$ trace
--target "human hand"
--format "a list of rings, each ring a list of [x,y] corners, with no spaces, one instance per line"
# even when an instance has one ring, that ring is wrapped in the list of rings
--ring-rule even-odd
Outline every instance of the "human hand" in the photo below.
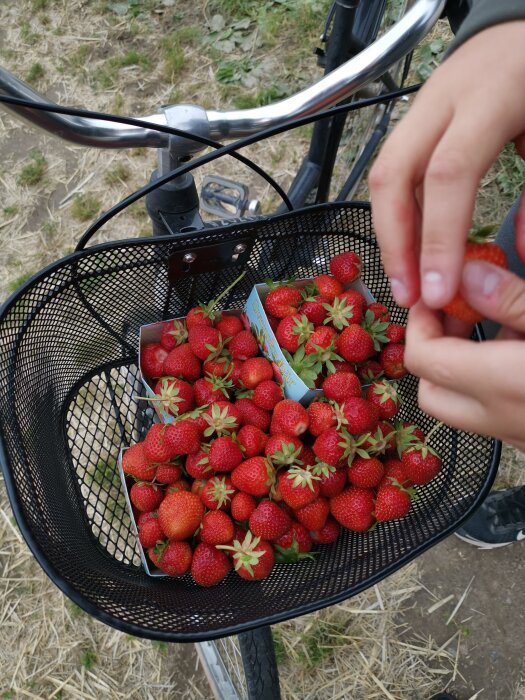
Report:
[[[510,272],[484,262],[469,262],[464,267],[461,287],[462,293],[468,302],[487,317],[501,323],[502,327],[496,339],[478,343],[465,338],[447,336],[442,314],[430,309],[420,300],[410,310],[406,337],[405,364],[410,372],[420,377],[418,402],[422,410],[447,424],[464,430],[493,436],[525,452],[525,282]]]
[[[371,170],[369,180],[373,218],[385,270],[391,281],[393,295],[399,305],[410,307],[421,296],[428,308],[440,308],[453,297],[460,283],[464,249],[471,222],[479,182],[506,143],[513,141],[521,156],[525,158],[525,21],[515,21],[494,26],[481,32],[470,39],[438,67],[418,95],[410,110],[386,141]],[[525,260],[525,198],[523,196],[515,222],[516,248]]]

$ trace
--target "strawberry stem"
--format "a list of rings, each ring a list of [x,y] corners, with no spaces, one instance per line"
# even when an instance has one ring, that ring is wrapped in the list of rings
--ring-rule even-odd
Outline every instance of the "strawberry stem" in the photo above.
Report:
[[[430,439],[444,424],[444,422],[440,421],[439,420],[432,428],[426,436],[425,435],[424,444],[426,445],[428,444]]]
[[[235,287],[239,281],[246,275],[246,271],[244,271],[214,300],[210,304],[208,309],[210,313],[215,307],[220,300],[225,297],[228,292]]]

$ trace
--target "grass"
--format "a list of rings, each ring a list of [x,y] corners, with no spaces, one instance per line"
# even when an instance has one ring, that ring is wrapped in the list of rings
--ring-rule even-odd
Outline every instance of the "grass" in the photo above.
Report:
[[[35,186],[41,182],[45,174],[47,162],[42,152],[37,149],[33,149],[30,154],[31,162],[24,166],[20,172],[17,179],[19,185],[26,187],[29,186]]]
[[[77,194],[74,198],[71,207],[71,214],[74,219],[83,222],[90,221],[101,211],[101,202],[94,195],[88,194]]]
[[[26,77],[27,82],[33,84],[37,84],[43,78],[45,74],[45,70],[40,62],[35,62],[31,67],[29,71],[27,72]]]

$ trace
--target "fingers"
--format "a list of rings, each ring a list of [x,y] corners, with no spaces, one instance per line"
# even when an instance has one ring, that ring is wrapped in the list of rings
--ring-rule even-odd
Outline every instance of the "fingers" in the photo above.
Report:
[[[479,261],[473,261],[465,264],[462,276],[462,293],[467,302],[486,317],[518,333],[525,333],[525,281],[508,271],[485,262]]]
[[[489,434],[489,426],[484,427],[487,421],[486,412],[482,404],[475,398],[460,393],[451,389],[436,385],[422,378],[419,383],[418,396],[418,404],[423,411],[446,424],[465,431]]]

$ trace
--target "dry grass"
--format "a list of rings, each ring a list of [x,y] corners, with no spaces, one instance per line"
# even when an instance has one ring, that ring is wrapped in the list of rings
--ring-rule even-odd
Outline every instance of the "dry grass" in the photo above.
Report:
[[[303,14],[294,19],[312,30],[298,39],[292,19],[285,16],[276,41],[270,13],[239,36],[252,40],[252,45],[226,54],[206,41],[206,24],[217,14],[245,12],[250,3],[221,0],[187,3],[153,2],[119,3],[132,9],[142,5],[144,12],[118,14],[106,0],[5,0],[0,6],[1,39],[0,63],[60,103],[124,114],[143,115],[170,101],[193,102],[216,108],[279,96],[286,85],[291,92],[320,74],[312,66],[310,50],[316,44],[320,23],[313,22],[311,7],[317,6],[319,18],[326,3],[300,2]],[[50,583],[32,557],[13,522],[4,487],[0,487],[0,617],[3,637],[0,649],[0,697],[27,698],[206,698],[199,669],[185,667],[183,684],[180,680],[181,645],[170,649],[120,633],[97,622],[75,607]],[[285,698],[418,699],[431,695],[461,673],[461,646],[456,636],[440,647],[432,639],[418,639],[399,619],[420,587],[416,562],[374,588],[341,605],[279,625],[276,632]],[[0,199],[0,298],[4,298],[31,274],[73,249],[89,220],[147,181],[156,159],[152,151],[100,152],[65,144],[28,128],[5,113],[0,112]],[[309,133],[305,129],[248,149],[247,154],[264,166],[284,185],[290,181]],[[519,168],[510,152],[503,163],[486,176],[478,199],[477,218],[500,221],[512,197],[515,176]],[[148,222],[143,208],[134,206],[107,225],[97,239],[102,240],[148,235]],[[248,59],[262,67],[253,86],[246,73],[241,84],[215,81],[214,76],[219,67],[226,76],[232,60]],[[523,456],[506,447],[499,483],[502,487],[522,482]],[[245,180],[236,163],[226,162],[209,170]],[[259,183],[258,197],[269,205],[271,192]],[[525,687],[516,690],[516,699],[525,697]],[[179,38],[183,36],[188,50],[182,53]],[[31,153],[36,147],[43,157],[35,160]],[[445,35],[442,24],[433,38]]]

